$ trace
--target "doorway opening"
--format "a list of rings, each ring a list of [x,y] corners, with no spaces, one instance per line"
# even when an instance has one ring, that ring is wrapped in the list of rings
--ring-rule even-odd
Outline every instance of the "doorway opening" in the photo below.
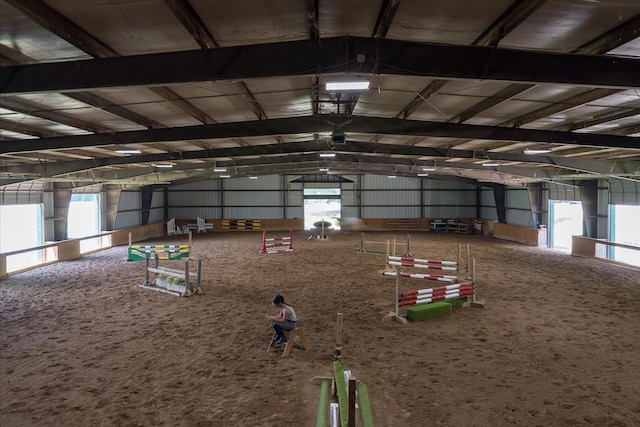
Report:
[[[561,201],[549,200],[550,230],[549,246],[552,248],[570,251],[572,246],[572,235],[583,235],[583,214],[581,202],[567,201]]]
[[[313,187],[315,188],[304,188],[304,218],[305,230],[317,229],[321,227],[320,222],[325,221],[325,229],[340,230],[341,201],[340,188]]]
[[[68,238],[79,238],[96,235],[100,233],[100,213],[99,194],[72,194],[69,206],[68,217]],[[84,253],[100,248],[100,238],[96,238],[80,240],[80,252]]]
[[[622,205],[610,205],[610,239],[614,242],[640,246],[640,221],[637,220],[640,216],[640,206]],[[626,248],[616,247],[610,247],[610,251],[609,258],[615,261],[630,264],[636,266],[640,266],[640,251]]]

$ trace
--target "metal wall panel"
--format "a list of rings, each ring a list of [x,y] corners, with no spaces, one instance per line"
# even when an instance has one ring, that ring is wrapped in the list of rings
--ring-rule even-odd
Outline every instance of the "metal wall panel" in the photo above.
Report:
[[[404,206],[396,208],[390,207],[384,207],[368,206],[362,208],[362,217],[365,218],[421,218],[419,206],[412,207],[408,206]]]
[[[549,200],[566,201],[581,201],[579,187],[552,183],[547,183],[549,191]]]
[[[196,190],[200,190],[219,191],[221,183],[221,179],[212,179],[214,180],[202,181],[179,185],[170,186],[168,191]]]
[[[115,229],[121,229],[140,225],[142,220],[141,209],[141,199],[139,191],[125,191],[127,190],[121,192],[120,197],[120,203],[119,205],[115,223]]]
[[[619,180],[608,180],[609,192],[609,203],[615,205],[633,205],[637,206],[640,205],[640,183],[635,181]]]
[[[224,209],[224,219],[283,219],[283,207],[229,207]]]
[[[261,176],[254,180],[247,178],[249,177],[230,178],[222,180],[222,186],[225,191],[230,190],[277,190],[282,189],[283,185],[282,183],[283,179],[280,175],[269,175],[265,176]]]
[[[152,195],[151,208],[149,214],[149,223],[154,223],[164,221],[164,193],[161,189],[160,191],[154,191]]]
[[[202,207],[194,206],[192,207],[175,207],[169,208],[169,218],[175,218],[180,220],[184,220],[191,221],[194,223],[196,222],[196,218],[199,217],[206,219],[221,219],[221,207]]]
[[[254,206],[258,207],[265,206],[283,206],[283,190],[264,190],[259,192],[245,191],[224,191],[224,202],[225,210],[227,207],[244,206]]]

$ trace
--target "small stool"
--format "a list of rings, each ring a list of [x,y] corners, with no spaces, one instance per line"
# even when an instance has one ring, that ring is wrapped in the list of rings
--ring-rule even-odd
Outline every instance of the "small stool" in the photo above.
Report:
[[[290,331],[284,331],[285,335],[288,339],[284,350],[282,356],[283,357],[287,356],[290,352],[294,345],[296,337],[299,338],[302,345],[305,350],[309,350],[310,346],[308,341],[303,331],[303,327],[298,327]]]
[[[303,331],[302,327],[297,327],[296,329],[289,331],[285,330],[284,332],[287,340],[282,356],[283,358],[289,354],[295,343],[296,337],[299,338],[302,345],[305,350],[310,349],[310,345]],[[268,353],[273,343],[273,339],[269,344]]]

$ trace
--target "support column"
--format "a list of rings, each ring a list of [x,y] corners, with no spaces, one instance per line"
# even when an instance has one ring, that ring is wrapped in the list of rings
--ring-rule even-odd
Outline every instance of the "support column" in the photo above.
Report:
[[[103,213],[104,220],[102,225],[103,231],[111,231],[115,230],[117,213],[118,211],[121,188],[119,185],[107,184],[103,186],[104,202],[104,215]]]
[[[582,204],[583,214],[583,233],[584,237],[597,238],[598,234],[597,235],[598,193],[598,180],[586,180],[579,183],[580,196]]]
[[[540,222],[542,218],[543,207],[542,204],[542,187],[541,183],[531,183],[527,185],[527,187],[530,204],[532,218],[533,228],[539,228]]]
[[[53,203],[54,225],[53,223],[54,231],[54,241],[60,241],[68,239],[68,216],[70,201],[72,193],[72,186],[70,183],[60,182],[53,182]]]
[[[497,213],[498,223],[506,223],[506,189],[505,185],[501,184],[493,184],[493,189],[495,204]]]
[[[141,225],[147,225],[149,222],[150,212],[154,188],[151,184],[147,186],[140,187],[141,195]]]

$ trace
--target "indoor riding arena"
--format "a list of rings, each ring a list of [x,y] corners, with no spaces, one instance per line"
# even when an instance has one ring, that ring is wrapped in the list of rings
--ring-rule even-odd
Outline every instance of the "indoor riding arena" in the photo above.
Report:
[[[640,0],[0,0],[0,427],[640,427]]]

